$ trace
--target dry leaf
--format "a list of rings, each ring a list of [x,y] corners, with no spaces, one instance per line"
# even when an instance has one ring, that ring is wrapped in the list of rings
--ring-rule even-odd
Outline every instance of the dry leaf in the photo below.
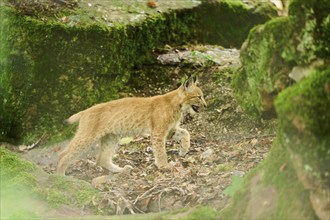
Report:
[[[258,143],[258,139],[254,138],[251,140],[251,144],[254,146]]]

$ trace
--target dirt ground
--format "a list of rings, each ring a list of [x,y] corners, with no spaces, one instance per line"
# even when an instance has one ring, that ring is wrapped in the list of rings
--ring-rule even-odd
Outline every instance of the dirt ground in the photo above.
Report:
[[[235,99],[230,85],[232,77],[232,69],[239,65],[239,51],[208,46],[203,46],[199,48],[187,48],[171,49],[157,54],[160,65],[173,69],[167,76],[170,81],[166,83],[149,79],[153,84],[130,91],[134,95],[146,95],[163,93],[175,88],[175,86],[180,80],[183,71],[192,71],[199,76],[199,86],[203,89],[208,108],[194,117],[186,116],[181,125],[191,132],[191,148],[188,154],[183,157],[178,156],[179,144],[170,139],[166,142],[168,158],[174,165],[172,170],[162,171],[158,170],[154,164],[150,136],[138,136],[122,140],[114,162],[121,166],[129,165],[133,167],[130,173],[115,174],[95,165],[95,155],[98,149],[98,143],[67,169],[67,175],[87,181],[101,191],[103,196],[101,202],[93,202],[100,212],[106,214],[126,214],[156,212],[194,206],[200,204],[211,206],[219,210],[229,204],[231,198],[223,192],[230,184],[233,176],[243,176],[265,158],[271,146],[276,134],[276,120],[270,121],[256,120],[245,114]],[[68,144],[70,140],[47,147],[39,146],[25,153],[25,157],[37,163],[48,173],[54,173],[57,162],[57,154]],[[197,56],[201,59],[190,59]],[[177,61],[171,63],[167,60]],[[145,83],[149,83],[147,78]]]

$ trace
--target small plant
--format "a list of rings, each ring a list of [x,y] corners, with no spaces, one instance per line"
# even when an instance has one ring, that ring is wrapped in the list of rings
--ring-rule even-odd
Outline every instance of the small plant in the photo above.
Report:
[[[204,53],[197,51],[193,50],[190,57],[190,62],[194,63],[199,66],[206,67],[210,66],[215,63],[213,56],[212,56],[209,54]]]

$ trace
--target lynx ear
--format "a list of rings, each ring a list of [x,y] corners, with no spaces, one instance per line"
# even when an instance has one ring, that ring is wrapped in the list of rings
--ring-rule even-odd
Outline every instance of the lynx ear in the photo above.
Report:
[[[191,78],[193,78],[194,85],[197,85],[198,81],[198,77],[199,76],[195,75]]]
[[[198,78],[195,74],[195,76],[192,76],[185,80],[183,84],[184,88],[187,90],[194,86],[196,86],[196,85],[198,82]]]
[[[191,77],[186,80],[185,81],[183,84],[183,85],[185,89],[186,90],[187,90],[194,86],[195,85],[195,81],[194,81],[193,77]]]

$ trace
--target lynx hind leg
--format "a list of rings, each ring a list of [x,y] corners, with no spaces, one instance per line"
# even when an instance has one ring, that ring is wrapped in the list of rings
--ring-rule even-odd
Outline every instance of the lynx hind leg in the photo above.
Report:
[[[190,136],[189,132],[185,129],[181,128],[177,127],[179,128],[176,128],[175,135],[174,133],[173,139],[180,141],[181,146],[179,154],[181,156],[183,156],[188,153],[190,146]]]
[[[101,140],[101,145],[99,153],[96,160],[96,164],[105,168],[112,172],[118,173],[123,172],[129,171],[132,167],[128,165],[124,166],[123,168],[113,163],[112,159],[116,152],[117,145],[119,140],[116,136],[112,135],[104,136]]]
[[[77,157],[79,157],[83,151],[84,150],[91,145],[92,141],[85,138],[81,138],[77,136],[75,136],[71,141],[67,147],[59,154],[59,159],[56,173],[60,175],[65,175],[65,172],[69,165],[71,165]]]

